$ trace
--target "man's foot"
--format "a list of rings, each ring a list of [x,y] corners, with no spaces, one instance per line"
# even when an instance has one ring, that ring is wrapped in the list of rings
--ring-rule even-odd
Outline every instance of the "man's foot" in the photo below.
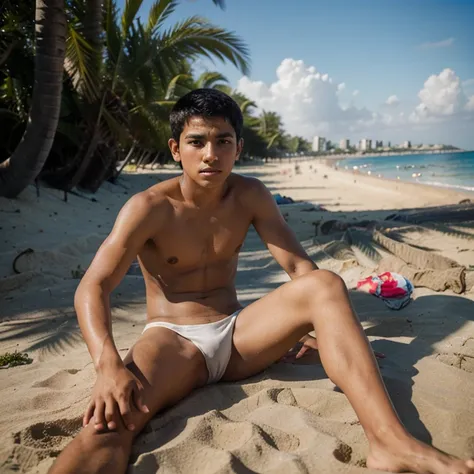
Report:
[[[393,442],[385,441],[371,443],[370,451],[367,460],[367,467],[373,469],[392,472],[412,472],[420,474],[474,474],[474,459],[468,460],[460,460],[445,454],[411,437],[402,440],[398,439]]]

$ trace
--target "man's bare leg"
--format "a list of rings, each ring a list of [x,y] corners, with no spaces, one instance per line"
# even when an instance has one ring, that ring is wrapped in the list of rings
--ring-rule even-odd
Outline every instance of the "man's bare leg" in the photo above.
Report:
[[[205,384],[208,377],[208,371],[202,354],[192,343],[166,328],[149,328],[139,339],[125,359],[126,365],[140,380],[144,388],[144,400],[150,411],[147,415],[137,411],[131,421],[137,427],[132,433],[121,424],[116,431],[96,432],[93,422],[89,423],[63,451],[51,469],[49,474],[84,473],[112,473],[116,474],[125,473],[134,438],[157,412],[166,407],[174,404],[187,395],[195,388]]]
[[[234,334],[234,347],[224,380],[238,380],[257,373],[279,359],[304,335],[315,328],[321,360],[329,377],[346,394],[356,413],[367,436],[370,446],[367,467],[394,472],[409,472],[437,474],[455,473],[464,474],[474,474],[474,460],[463,461],[452,458],[413,438],[402,425],[392,405],[382,380],[370,345],[352,308],[344,282],[335,274],[322,270],[317,270],[285,284],[267,296],[243,309],[237,319]]]

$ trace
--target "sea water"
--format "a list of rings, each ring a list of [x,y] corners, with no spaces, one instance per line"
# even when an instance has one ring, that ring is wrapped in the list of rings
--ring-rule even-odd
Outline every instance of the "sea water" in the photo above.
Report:
[[[362,174],[369,174],[373,176],[380,175],[385,178],[421,183],[434,186],[450,188],[474,193],[474,152],[461,152],[447,153],[384,156],[374,157],[364,157],[340,160],[336,164],[339,168],[358,171]]]

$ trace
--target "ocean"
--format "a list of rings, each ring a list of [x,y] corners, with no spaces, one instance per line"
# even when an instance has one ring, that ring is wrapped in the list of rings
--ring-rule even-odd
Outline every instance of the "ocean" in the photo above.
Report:
[[[335,166],[351,170],[358,169],[362,174],[381,175],[385,178],[398,179],[409,182],[417,182],[434,186],[450,188],[474,193],[474,152],[462,152],[458,153],[451,153],[385,156],[375,157],[365,157],[339,160]]]

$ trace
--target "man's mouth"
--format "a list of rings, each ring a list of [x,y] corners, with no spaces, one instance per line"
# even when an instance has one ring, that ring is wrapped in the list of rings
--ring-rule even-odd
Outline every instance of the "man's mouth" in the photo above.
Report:
[[[208,168],[206,169],[204,169],[199,172],[200,174],[211,175],[217,174],[221,172],[220,170]]]

